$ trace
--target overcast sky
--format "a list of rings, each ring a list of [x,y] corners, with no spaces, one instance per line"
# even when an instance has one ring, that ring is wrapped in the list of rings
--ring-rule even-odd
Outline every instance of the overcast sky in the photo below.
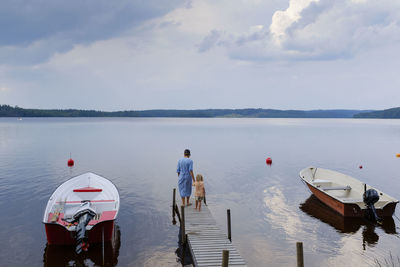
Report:
[[[0,103],[29,108],[72,108],[105,110],[182,109],[220,108],[327,109],[383,109],[400,106],[400,0],[394,0],[159,0],[36,0],[1,0],[0,6]]]

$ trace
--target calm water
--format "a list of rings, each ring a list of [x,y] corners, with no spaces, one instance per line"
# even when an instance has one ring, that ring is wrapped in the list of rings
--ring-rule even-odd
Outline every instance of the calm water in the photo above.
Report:
[[[52,118],[19,120],[4,117],[0,122],[0,206],[1,216],[0,241],[0,266],[97,266],[101,264],[101,248],[92,245],[88,254],[78,257],[73,252],[73,247],[47,247],[44,227],[41,222],[46,203],[55,188],[70,177],[88,171],[96,172],[112,180],[120,191],[121,205],[118,221],[118,239],[114,246],[106,247],[106,261],[108,266],[178,266],[175,253],[178,237],[178,227],[171,224],[170,207],[173,187],[177,184],[176,165],[185,148],[191,148],[195,171],[204,175],[209,207],[221,228],[226,232],[226,209],[230,208],[232,215],[232,239],[249,266],[296,266],[296,241],[303,241],[305,266],[374,266],[376,259],[382,263],[392,255],[397,259],[400,255],[399,220],[395,217],[378,227],[364,221],[345,220],[328,210],[312,197],[297,175],[300,170],[310,165],[337,170],[356,177],[396,198],[400,198],[400,159],[394,156],[400,152],[400,120],[302,119],[146,119],[142,118],[112,119],[79,118],[71,119]],[[76,165],[70,170],[66,164],[71,152]],[[267,157],[273,158],[273,166],[267,166],[264,162]]]

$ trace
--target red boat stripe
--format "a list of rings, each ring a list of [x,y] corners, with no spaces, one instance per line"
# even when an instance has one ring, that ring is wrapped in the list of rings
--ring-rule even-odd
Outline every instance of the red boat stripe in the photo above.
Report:
[[[74,189],[73,192],[102,192],[102,189],[100,188],[88,187],[84,187],[82,188]]]
[[[59,201],[55,202],[59,204],[60,202],[61,204],[64,203],[80,203],[83,201]],[[87,200],[90,202],[113,202],[116,200]]]

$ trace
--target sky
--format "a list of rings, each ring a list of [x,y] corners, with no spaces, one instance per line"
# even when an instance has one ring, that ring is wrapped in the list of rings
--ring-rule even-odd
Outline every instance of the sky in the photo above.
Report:
[[[385,109],[400,106],[400,1],[396,0],[147,0],[36,0],[1,0],[0,8],[0,103],[27,108],[72,108],[110,111],[123,110],[231,108],[260,108],[309,110],[314,109]]]

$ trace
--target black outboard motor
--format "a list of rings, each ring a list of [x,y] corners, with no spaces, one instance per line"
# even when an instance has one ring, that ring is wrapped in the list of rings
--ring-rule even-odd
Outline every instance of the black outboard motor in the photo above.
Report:
[[[74,213],[72,221],[70,221],[71,223],[78,222],[76,226],[76,248],[75,250],[77,254],[81,254],[82,250],[87,251],[89,244],[88,245],[88,240],[86,236],[86,227],[91,219],[96,215],[95,211],[90,207],[90,201],[86,201],[82,203],[80,208]]]
[[[376,211],[374,205],[379,199],[379,195],[377,191],[373,189],[368,189],[367,191],[366,189],[363,195],[363,200],[368,209],[368,215],[369,219],[371,219],[379,223],[380,221],[381,223],[381,218],[378,217],[376,213]]]

